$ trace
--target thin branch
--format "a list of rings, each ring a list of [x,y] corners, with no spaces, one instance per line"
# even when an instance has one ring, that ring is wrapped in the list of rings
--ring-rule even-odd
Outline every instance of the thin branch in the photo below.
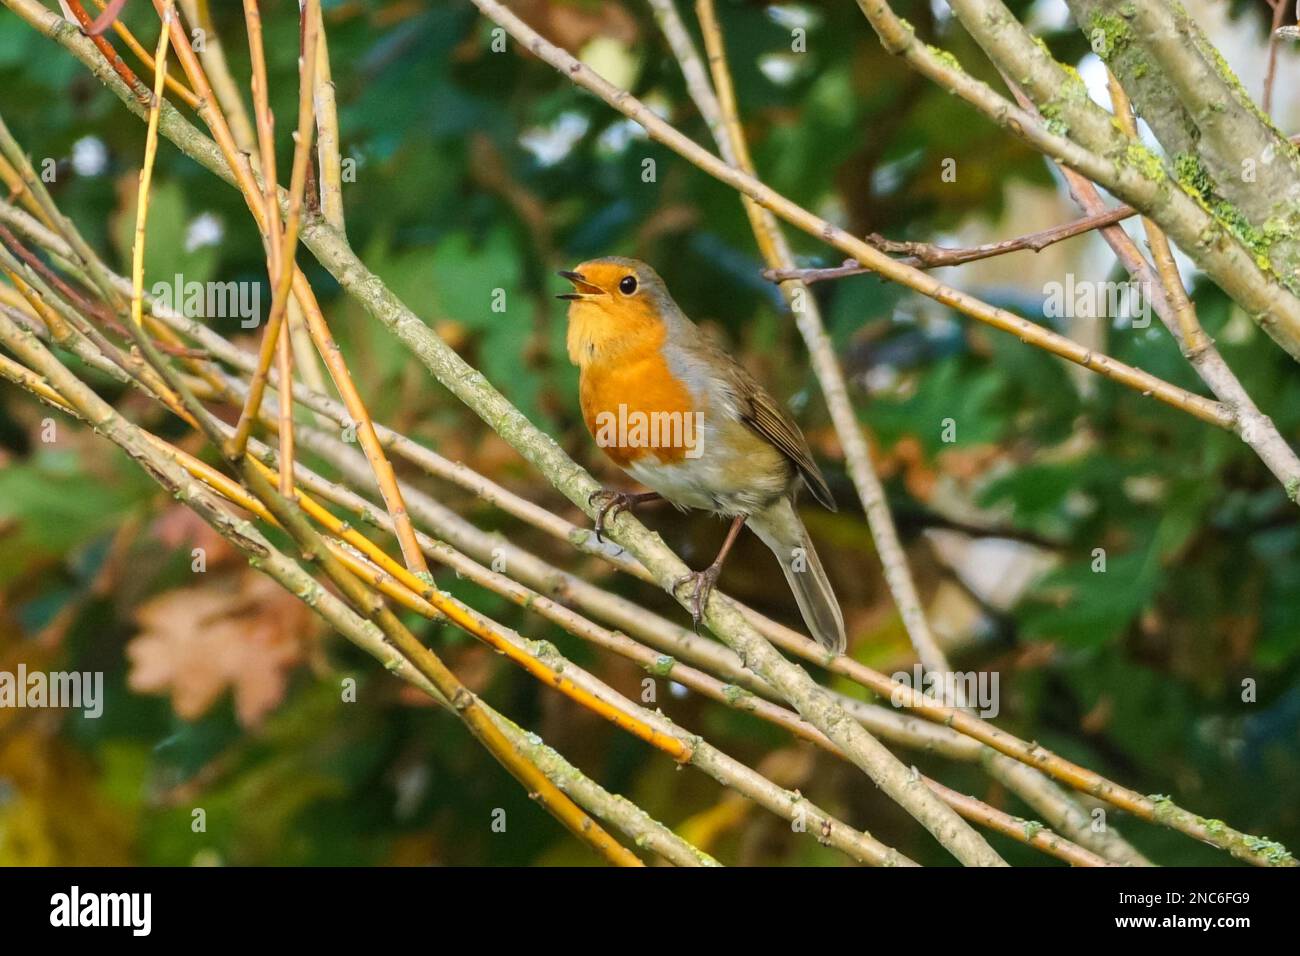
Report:
[[[905,255],[899,261],[917,268],[926,269],[958,265],[1022,250],[1037,252],[1053,244],[1124,220],[1137,214],[1133,208],[1125,205],[1022,236],[964,248],[950,248],[922,242],[890,240],[877,234],[867,235],[867,242],[884,252]],[[771,281],[800,280],[806,284],[866,274],[874,271],[850,259],[839,267],[766,269],[763,276]]]
[[[1111,865],[1106,859],[1057,835],[1040,823],[1012,816],[970,796],[960,793],[932,780],[927,780],[927,784],[946,801],[966,817],[1008,837],[1057,857],[1075,866],[1102,867]]]
[[[562,790],[582,806],[629,837],[637,847],[651,850],[677,866],[698,867],[717,867],[721,865],[712,856],[692,845],[652,817],[626,797],[606,791],[602,786],[573,766],[535,734],[527,733],[485,704],[485,708],[511,740],[515,747],[543,771]]]
[[[159,112],[161,106],[169,41],[169,27],[174,15],[173,0],[167,0],[161,15],[161,27],[155,53],[155,77],[147,127],[144,157],[138,181],[137,201],[132,259],[132,271],[133,289],[131,301],[131,317],[137,329],[143,329],[142,301],[144,282],[145,248],[148,211],[153,169],[157,153]],[[107,29],[107,22],[101,29]]]
[[[10,201],[17,199],[34,215],[50,228],[56,228],[53,222],[37,200],[21,175],[5,157],[0,152],[0,178],[9,191],[9,197]]]
[[[127,0],[109,0],[102,13],[86,30],[87,34],[93,37],[103,34],[116,20]]]
[[[327,392],[326,377],[307,328],[301,307],[295,296],[289,296],[287,320],[293,345],[295,367],[303,381],[314,390],[323,393]]]
[[[100,34],[93,30],[94,22],[79,0],[67,0],[69,7],[80,24],[83,32],[94,44],[112,68],[133,93],[139,102],[147,106],[150,102],[149,88],[143,82],[118,54],[110,42]]]
[[[259,408],[269,369],[275,356],[285,310],[284,296],[281,292],[282,222],[277,198],[278,180],[275,152],[274,117],[270,104],[260,8],[257,0],[242,0],[251,64],[251,88],[261,175],[261,205],[265,222],[263,237],[268,273],[273,284],[272,308],[261,337],[258,362],[250,383],[249,406],[241,411],[234,434],[224,453],[232,459],[242,456],[255,421],[255,412]]]
[[[230,70],[221,36],[211,15],[209,0],[179,0],[186,21],[202,30],[205,40],[199,57],[211,87],[206,96],[216,96],[212,103],[219,108],[229,124],[234,141],[240,150],[251,155],[256,149],[257,143],[254,127],[238,85]],[[203,97],[202,91],[195,90]]]
[[[114,30],[149,73],[155,72],[155,60],[125,24],[119,19],[115,19],[112,25]],[[165,81],[168,88],[193,109],[198,107],[198,97],[184,84],[168,74]],[[69,5],[75,16],[81,5],[79,0],[69,0]],[[103,0],[95,0],[96,4],[102,12],[108,7]]]
[[[249,406],[242,413],[226,453],[230,458],[242,456],[258,409],[273,355],[278,356],[280,375],[287,381],[292,379],[293,353],[285,316],[291,291],[313,122],[313,79],[317,59],[315,48],[318,11],[309,0],[302,12],[302,48],[300,59],[299,118],[289,192],[288,212],[282,229],[275,158],[274,119],[269,103],[260,11],[257,0],[243,0],[253,69],[252,86],[262,170],[262,205],[265,217],[268,272],[273,282],[271,311],[263,335],[259,362],[249,394]],[[280,479],[282,495],[292,490],[293,434],[292,403],[287,400],[282,410],[287,414],[280,429],[283,469]]]
[[[55,229],[68,244],[70,256],[101,292],[105,300],[115,312],[124,316],[129,314],[130,289],[123,293],[107,280],[107,271],[93,250],[72,223],[60,211],[42,180],[37,175],[29,159],[12,135],[4,121],[0,117],[0,150],[22,181],[25,197],[37,205],[41,221]],[[125,85],[118,90],[147,122],[148,109],[134,100]],[[73,29],[62,20],[56,20],[61,24]]]
[[[79,339],[91,343],[128,376],[138,375],[151,388],[157,389],[173,410],[183,415],[178,400],[137,355],[124,352],[110,342],[82,315],[51,288],[42,275],[25,262],[19,263],[4,245],[0,243],[0,262],[11,280],[33,309],[49,326],[55,341],[63,346]],[[5,231],[6,241],[14,238]],[[19,245],[20,254],[27,252]]]
[[[1271,116],[1274,84],[1276,73],[1280,37],[1278,31],[1282,26],[1288,7],[1292,4],[1287,0],[1266,0],[1272,9],[1273,15],[1269,33],[1267,66],[1263,82],[1262,109],[1265,115]]]
[[[75,356],[89,367],[96,369],[117,383],[136,387],[148,392],[138,381],[111,360],[103,357],[103,353],[83,338],[76,336],[67,325],[62,325],[62,335],[53,331],[49,321],[52,311],[34,316],[30,313],[6,305],[0,307],[0,311],[18,325],[31,332],[43,341],[50,341]]]
[[[1143,216],[1142,221],[1161,286],[1174,312],[1181,334],[1181,346],[1187,358],[1192,361],[1209,346],[1209,341],[1200,324],[1193,306],[1183,285],[1169,242],[1162,229],[1152,220]],[[1107,72],[1108,87],[1114,113],[1125,134],[1135,141],[1138,137],[1138,132],[1130,100],[1113,73]]]
[[[278,333],[277,344],[278,369],[282,381],[292,382],[294,357],[287,312],[299,236],[315,120],[314,107],[315,72],[318,64],[318,29],[321,22],[320,0],[306,0],[301,8],[299,120],[295,138],[295,148],[291,171],[288,208],[279,255],[279,271],[273,291],[272,319],[278,306],[285,318]],[[282,395],[280,427],[280,481],[282,493],[288,495],[293,489],[294,434],[293,405],[291,395]],[[266,209],[278,208],[278,198],[275,188],[265,198]]]
[[[294,292],[303,308],[307,326],[317,351],[325,361],[326,367],[355,425],[357,438],[370,463],[390,514],[396,523],[398,540],[407,566],[425,578],[429,575],[427,565],[419,548],[393,468],[386,456],[375,432],[373,421],[353,380],[341,351],[330,331],[305,275],[298,269],[294,276]]]
[[[323,11],[318,2],[313,5],[317,34],[317,58],[313,92],[317,130],[317,157],[319,172],[320,212],[327,222],[341,234],[345,234],[344,209],[342,197],[342,166],[340,153],[341,143],[335,88],[333,83]]]
[[[29,268],[42,278],[71,309],[84,316],[92,316],[108,330],[125,338],[129,336],[127,329],[119,323],[110,310],[101,303],[88,300],[28,249],[5,225],[0,224],[0,243],[6,246]],[[167,342],[155,341],[155,346],[167,354],[190,358],[203,358],[207,355],[201,350],[190,349]],[[15,285],[15,290],[26,285],[21,279],[9,273],[11,280]],[[129,279],[125,283],[128,294],[132,286]],[[110,346],[109,354],[120,354]],[[29,304],[20,294],[20,301]],[[130,361],[124,355],[122,361]]]

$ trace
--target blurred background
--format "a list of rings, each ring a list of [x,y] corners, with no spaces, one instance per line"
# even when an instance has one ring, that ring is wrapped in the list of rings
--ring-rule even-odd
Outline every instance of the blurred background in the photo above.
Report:
[[[867,276],[814,286],[937,631],[957,668],[1001,675],[1001,725],[1143,793],[1170,792],[1182,806],[1296,847],[1300,842],[1300,527],[1281,487],[1238,439]],[[0,864],[589,864],[592,859],[451,719],[425,704],[244,562],[105,442],[61,420],[58,442],[39,440],[44,407],[0,383],[0,668],[103,671],[106,703],[98,720],[63,711],[0,710]],[[343,193],[353,247],[402,299],[603,482],[626,487],[582,426],[554,270],[597,255],[631,254],[655,265],[686,312],[725,340],[803,426],[842,507],[833,515],[806,502],[805,517],[844,605],[853,657],[889,673],[913,663],[799,335],[762,267],[739,199],[513,44],[493,54],[489,24],[466,2],[324,0],[345,155],[356,167]],[[770,5],[722,0],[719,11],[757,169],[773,188],[855,233],[964,245],[1033,232],[1079,215],[1042,159],[886,54],[852,2]],[[728,863],[838,865],[843,859],[536,683],[455,629],[419,621],[421,633],[472,688],[590,774]],[[55,160],[54,198],[119,272],[127,272],[144,129],[81,65],[4,10],[0,15],[0,112],[36,162]],[[581,524],[586,519],[451,397],[306,255],[302,256],[374,417]],[[853,769],[766,724],[675,687],[657,703],[673,719],[923,863],[951,862],[926,834]],[[147,264],[149,280],[265,280],[263,252],[240,197],[164,142],[159,153]],[[645,3],[521,0],[518,15],[712,148]],[[1100,239],[1093,236],[939,272],[946,281],[1043,322],[1046,283],[1123,278]],[[1255,399],[1291,441],[1300,437],[1300,380],[1290,359],[1183,261],[1204,324]],[[460,513],[675,619],[686,616],[666,595],[616,575],[455,488],[402,472]],[[1059,330],[1194,391],[1203,390],[1158,321],[1143,329],[1124,317],[1059,320]],[[638,700],[642,673],[442,570],[440,586],[530,637],[542,638]],[[1271,8],[1264,1],[1189,5],[1254,95],[1261,90]],[[791,625],[799,618],[773,558],[748,534],[724,572],[721,588]],[[296,93],[297,4],[264,3],[271,86],[286,169]],[[1105,73],[1058,0],[1009,3],[1097,91]],[[725,528],[710,517],[647,509],[641,516],[696,568],[710,561]],[[943,4],[902,0],[896,10],[989,83],[999,82]],[[1226,864],[1226,854],[1111,813],[1127,838],[1162,864]],[[1015,813],[1033,815],[974,767],[901,751],[926,773]],[[1300,130],[1296,53],[1281,49],[1274,118],[1286,133]],[[249,72],[239,5],[212,5],[236,77]],[[129,2],[123,17],[151,47],[157,22],[147,3]],[[837,265],[834,251],[790,230],[805,265]],[[1042,865],[1046,857],[995,837],[1009,862]],[[134,415],[145,405],[105,380],[102,392]],[[207,548],[209,572],[196,585],[189,558],[192,546]],[[484,287],[506,289],[505,313],[484,308]],[[338,700],[342,676],[359,681],[357,703]],[[492,809],[507,810],[508,832],[491,831]],[[206,809],[206,833],[191,832],[192,808]],[[806,52],[791,52],[791,29],[806,30]],[[1106,549],[1106,573],[1093,572],[1095,548]],[[221,330],[255,345],[233,320]]]

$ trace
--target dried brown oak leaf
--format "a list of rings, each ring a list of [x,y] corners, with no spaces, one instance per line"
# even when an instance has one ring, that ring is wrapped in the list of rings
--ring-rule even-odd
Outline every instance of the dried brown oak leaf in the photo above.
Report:
[[[169,694],[176,714],[191,721],[206,713],[228,688],[233,692],[236,715],[242,726],[256,726],[283,699],[289,673],[305,659],[310,641],[318,631],[318,621],[308,607],[259,574],[245,569],[231,574],[213,575],[211,580],[197,586],[164,592],[139,607],[135,616],[142,631],[128,643],[126,650],[131,666],[127,685],[136,692]]]

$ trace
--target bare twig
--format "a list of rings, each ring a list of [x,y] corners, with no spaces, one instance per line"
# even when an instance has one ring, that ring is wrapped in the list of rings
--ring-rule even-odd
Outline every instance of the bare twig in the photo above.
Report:
[[[101,35],[114,23],[125,4],[127,0],[109,0],[102,13],[86,30],[87,34],[93,37]]]
[[[278,356],[280,374],[286,382],[292,379],[293,351],[285,320],[291,291],[314,116],[312,95],[317,58],[315,49],[318,0],[310,0],[302,10],[302,49],[300,60],[299,118],[289,192],[288,212],[282,228],[277,192],[278,182],[275,159],[274,119],[268,100],[267,77],[263,47],[260,9],[257,0],[245,0],[244,5],[253,69],[253,93],[262,170],[262,205],[265,217],[268,272],[273,282],[272,305],[262,340],[259,362],[249,394],[249,407],[243,410],[226,455],[237,458],[243,454],[262,396],[273,355]],[[281,494],[289,494],[292,488],[293,436],[292,402],[287,400],[282,408],[281,447]]]
[[[69,7],[81,25],[83,31],[100,51],[107,62],[132,91],[140,103],[148,105],[150,99],[150,90],[121,58],[108,40],[99,33],[93,31],[94,22],[79,0],[67,0]]]
[[[112,26],[114,30],[150,74],[156,69],[154,59],[125,24],[119,19],[113,22]],[[166,86],[191,108],[196,108],[199,100],[190,89],[183,83],[173,77],[169,73],[166,78]],[[75,16],[80,5],[79,0],[68,0]],[[104,0],[94,0],[101,11],[106,10],[107,6]]]
[[[215,94],[215,101],[229,124],[233,138],[239,149],[251,155],[256,149],[257,142],[253,124],[237,83],[230,70],[221,36],[211,16],[209,0],[179,0],[186,21],[202,30],[205,40],[199,57],[211,86],[210,93]]]
[[[19,292],[25,297],[32,308],[49,327],[55,342],[64,346],[75,345],[79,339],[91,344],[128,376],[138,375],[151,388],[157,389],[172,409],[183,414],[177,399],[138,356],[124,352],[110,342],[81,314],[50,287],[41,273],[35,270],[26,262],[19,263],[4,245],[0,245],[0,263]],[[26,259],[31,258],[20,245],[16,248]],[[9,234],[6,241],[14,238]]]
[[[966,818],[983,825],[1010,838],[1046,852],[1075,866],[1098,867],[1111,865],[1106,859],[1061,837],[1039,823],[1012,816],[970,796],[960,793],[932,780],[926,780],[929,786]]]
[[[1170,245],[1162,229],[1146,216],[1142,221],[1162,288],[1172,307],[1181,333],[1181,346],[1189,360],[1194,361],[1210,344],[1201,326],[1179,275]],[[1108,86],[1114,114],[1126,134],[1134,141],[1139,137],[1129,98],[1113,73],[1107,72]]]
[[[1278,49],[1280,37],[1278,33],[1290,5],[1290,0],[1267,0],[1273,14],[1269,33],[1267,65],[1263,85],[1261,108],[1266,115],[1271,115],[1274,84],[1278,58]]]
[[[341,141],[335,91],[332,76],[323,11],[318,2],[313,7],[316,20],[317,38],[317,59],[313,92],[317,130],[317,156],[319,172],[320,213],[340,234],[345,234],[344,209],[342,197],[342,182]]]
[[[1039,251],[1053,244],[1121,221],[1137,214],[1131,206],[1122,206],[1019,237],[963,248],[949,248],[922,242],[890,240],[877,234],[866,236],[869,243],[884,252],[905,255],[899,261],[918,268],[926,269],[957,265],[998,256],[1021,250]],[[871,269],[850,260],[838,267],[812,268],[767,269],[763,275],[771,281],[778,282],[796,279],[808,284],[870,273]]]
[[[144,157],[138,183],[132,266],[133,291],[131,301],[131,317],[137,329],[143,329],[142,297],[144,281],[145,247],[148,211],[153,168],[157,153],[159,112],[161,106],[169,39],[169,27],[174,15],[173,0],[168,0],[160,16],[162,23],[155,53],[155,77],[147,127]],[[104,13],[116,16],[116,11],[111,9]],[[106,22],[100,30],[107,28]]]

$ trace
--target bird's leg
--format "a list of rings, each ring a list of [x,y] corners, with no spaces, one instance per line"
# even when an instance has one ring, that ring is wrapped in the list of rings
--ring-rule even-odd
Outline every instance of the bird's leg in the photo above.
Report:
[[[716,583],[727,555],[734,544],[746,520],[746,515],[734,516],[726,537],[715,559],[706,569],[689,573],[676,580],[673,588],[674,594],[684,583],[692,582],[692,593],[690,605],[694,626],[697,633],[703,616],[703,610],[708,598]]]
[[[602,537],[607,521],[613,520],[621,510],[629,510],[639,504],[661,499],[661,494],[654,492],[636,493],[601,490],[592,494],[589,499],[589,504],[597,507],[594,529],[598,541],[603,541]]]

